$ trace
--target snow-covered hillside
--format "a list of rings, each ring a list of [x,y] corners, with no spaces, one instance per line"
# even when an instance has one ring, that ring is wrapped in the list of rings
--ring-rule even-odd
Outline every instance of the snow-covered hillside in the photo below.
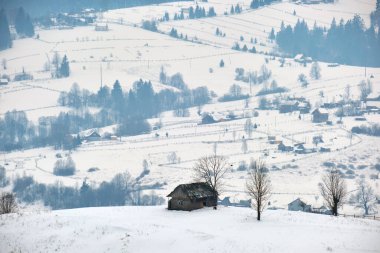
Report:
[[[0,248],[2,253],[19,252],[31,253],[38,252],[92,252],[163,252],[167,253],[174,252],[253,252],[261,253],[265,252],[292,253],[304,252],[315,253],[330,252],[347,253],[380,252],[380,222],[377,221],[283,211],[266,211],[261,222],[256,221],[255,216],[252,209],[244,208],[222,207],[215,211],[210,208],[190,212],[176,211],[169,211],[163,206],[158,207],[122,207],[77,209],[49,212],[15,214],[0,216]]]

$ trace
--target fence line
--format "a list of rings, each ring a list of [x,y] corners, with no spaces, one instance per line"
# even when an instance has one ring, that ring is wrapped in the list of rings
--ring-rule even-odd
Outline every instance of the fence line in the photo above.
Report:
[[[372,215],[358,215],[352,214],[354,215],[346,214],[339,214],[339,216],[346,217],[358,218],[367,219],[377,220],[380,221],[380,216]]]

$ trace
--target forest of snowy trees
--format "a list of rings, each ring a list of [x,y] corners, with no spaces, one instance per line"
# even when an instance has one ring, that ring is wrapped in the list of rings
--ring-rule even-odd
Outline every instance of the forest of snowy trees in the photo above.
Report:
[[[26,13],[22,7],[19,7],[13,21],[17,34],[21,37],[30,37],[34,36],[34,27],[31,19],[28,13]],[[10,23],[6,11],[2,8],[0,11],[0,50],[6,49],[12,47],[12,40],[9,25],[10,27]]]
[[[187,87],[180,72],[170,77],[161,72],[161,77],[165,79],[168,84],[181,90],[180,92],[166,89],[156,93],[153,89],[150,81],[137,80],[128,92],[123,90],[118,80],[116,80],[111,90],[108,86],[101,86],[96,94],[84,89],[80,89],[79,85],[74,83],[69,92],[61,92],[58,102],[59,106],[66,106],[72,108],[72,112],[62,112],[56,117],[41,117],[37,126],[28,120],[26,113],[21,111],[6,112],[4,118],[0,119],[0,131],[4,134],[0,135],[0,150],[10,151],[11,150],[52,145],[56,148],[72,149],[81,144],[76,139],[68,137],[86,129],[103,127],[113,124],[119,124],[117,135],[133,135],[150,132],[151,128],[146,119],[156,116],[163,111],[170,110],[185,109],[192,106],[200,106],[210,101],[210,93],[207,87],[199,87],[192,90]],[[99,108],[99,113],[90,113],[88,109],[89,106]]]
[[[371,26],[366,30],[363,19],[358,15],[355,15],[352,19],[345,21],[340,19],[339,23],[333,18],[329,29],[319,26],[315,23],[311,30],[304,20],[299,20],[294,27],[289,25],[285,26],[282,22],[280,31],[276,34],[276,41],[281,50],[288,54],[293,55],[301,53],[305,55],[310,56],[314,59],[320,61],[334,62],[351,65],[380,67],[380,33],[378,20],[372,18]],[[380,11],[378,7],[376,11],[378,18]]]

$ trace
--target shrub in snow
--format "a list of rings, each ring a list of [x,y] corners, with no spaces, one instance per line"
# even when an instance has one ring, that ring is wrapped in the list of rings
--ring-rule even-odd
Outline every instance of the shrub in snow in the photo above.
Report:
[[[54,167],[53,174],[59,176],[67,176],[74,175],[76,170],[76,167],[74,162],[70,156],[66,159],[61,159],[57,160]]]
[[[0,215],[3,214],[11,213],[16,211],[17,205],[15,197],[13,193],[2,193],[0,197]]]
[[[16,177],[16,178],[13,182],[13,193],[14,191],[17,195],[20,192],[24,191],[26,188],[33,184],[34,184],[34,180],[32,176],[28,176],[24,175],[23,177]]]
[[[92,167],[87,170],[89,172],[94,172],[99,170],[100,169],[96,167]]]
[[[157,31],[157,29],[156,22],[154,21],[144,21],[142,25],[142,28],[150,31],[155,31],[153,32]]]
[[[310,77],[315,80],[319,80],[321,77],[321,69],[318,63],[319,62],[314,62],[311,67],[310,72]]]
[[[223,59],[222,59],[219,64],[219,67],[222,67],[220,68],[224,67],[225,64],[224,63]]]
[[[248,168],[248,166],[246,162],[245,161],[241,161],[239,164],[238,168],[236,169],[239,171],[246,171]]]
[[[326,167],[327,167],[331,168],[336,166],[335,163],[331,162],[324,162],[322,165]]]
[[[172,163],[170,164],[180,163],[180,159],[177,155],[176,152],[171,152],[167,157],[168,162]]]

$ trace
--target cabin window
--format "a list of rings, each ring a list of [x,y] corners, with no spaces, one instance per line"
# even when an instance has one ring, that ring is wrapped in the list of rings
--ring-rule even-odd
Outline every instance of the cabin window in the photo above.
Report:
[[[183,205],[183,200],[178,200],[178,205]]]

